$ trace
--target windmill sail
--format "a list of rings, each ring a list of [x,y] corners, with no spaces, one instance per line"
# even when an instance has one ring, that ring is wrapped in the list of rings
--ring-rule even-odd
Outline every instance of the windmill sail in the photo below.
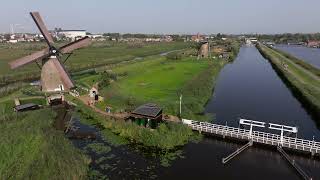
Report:
[[[46,49],[44,49],[40,51],[33,53],[32,54],[15,60],[9,63],[9,64],[11,68],[11,69],[15,69],[24,65],[34,62],[39,59],[43,58],[49,55],[49,51],[47,47]]]
[[[41,33],[44,37],[49,46],[51,46],[52,43],[54,43],[53,39],[45,25],[39,13],[40,12],[31,12],[30,14],[35,22],[37,26]]]
[[[73,51],[74,50],[87,46],[91,43],[91,41],[89,37],[85,37],[83,38],[68,44],[60,48],[60,52],[65,53],[69,53]]]
[[[56,69],[59,74],[58,74],[66,87],[64,88],[69,89],[70,89],[74,87],[74,84],[71,79],[69,75],[58,59],[54,58],[49,60],[52,61]]]

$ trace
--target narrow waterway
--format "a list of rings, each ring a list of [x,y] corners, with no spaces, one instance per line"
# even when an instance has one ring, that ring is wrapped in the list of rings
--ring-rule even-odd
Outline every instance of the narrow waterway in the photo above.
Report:
[[[283,124],[293,126],[297,126],[299,130],[298,136],[310,139],[314,138],[319,141],[320,133],[316,126],[315,121],[307,112],[302,105],[278,76],[268,61],[264,59],[256,48],[243,46],[237,58],[233,63],[226,66],[220,74],[213,97],[206,107],[206,112],[216,114],[216,123],[231,125],[237,127],[239,118],[244,118],[261,121]],[[298,179],[300,178],[296,173],[280,155],[274,148],[263,148],[254,146],[241,154],[228,164],[224,165],[221,163],[221,159],[241,146],[241,145],[209,137],[199,144],[190,144],[185,147],[186,158],[175,161],[172,166],[164,171],[160,176],[161,178],[190,179]],[[320,179],[320,170],[319,172],[320,161],[306,157],[291,155],[303,168],[303,169],[315,179]]]
[[[294,45],[278,45],[275,47],[290,54],[297,57],[298,58],[307,62],[308,63],[309,63],[315,67],[320,69],[320,49],[318,48],[309,48],[304,46]]]

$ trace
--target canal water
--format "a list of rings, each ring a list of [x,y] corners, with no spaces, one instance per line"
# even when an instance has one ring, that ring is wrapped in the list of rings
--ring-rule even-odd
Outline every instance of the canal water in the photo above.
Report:
[[[243,118],[274,123],[289,125],[298,127],[300,137],[312,139],[314,135],[316,140],[320,141],[320,133],[315,123],[315,119],[311,117],[276,73],[268,61],[262,57],[258,50],[254,47],[242,46],[238,56],[234,63],[226,65],[220,74],[216,86],[213,97],[208,103],[206,109],[206,113],[214,113],[216,118],[215,122],[221,124],[227,124],[233,126],[238,127],[239,118]],[[204,141],[198,144],[190,144],[185,147],[186,158],[175,161],[172,166],[164,171],[159,178],[174,179],[264,179],[298,179],[300,178],[296,173],[273,147],[269,149],[253,146],[225,165],[221,163],[221,159],[238,148],[242,145],[217,139],[208,136]],[[291,155],[305,171],[315,179],[320,179],[320,161],[306,157]]]
[[[304,46],[294,45],[278,45],[275,47],[286,52],[296,57],[309,63],[315,67],[320,69],[320,49],[318,48],[309,48]]]
[[[97,154],[93,152],[89,153],[93,161],[90,168],[100,173],[105,174],[111,179],[220,179],[247,179],[258,180],[283,179],[294,180],[300,178],[277,151],[275,148],[269,147],[253,146],[243,152],[227,164],[222,164],[222,159],[244,144],[228,141],[208,136],[202,142],[196,143],[190,143],[182,148],[184,158],[175,159],[169,168],[161,167],[159,161],[142,154],[131,147],[123,146],[115,147],[101,139],[99,135],[95,141],[73,141],[75,145],[81,149],[92,143],[99,143],[112,147],[112,151],[107,153]],[[262,57],[258,50],[254,47],[243,46],[240,50],[239,54],[235,61],[231,64],[226,65],[220,73],[212,99],[208,103],[206,107],[206,112],[215,114],[215,123],[223,124],[238,127],[239,118],[243,118],[288,125],[293,126],[297,126],[299,130],[298,137],[312,139],[314,135],[316,140],[320,141],[320,133],[316,125],[315,120],[295,97],[290,90],[283,82],[274,70],[268,61]],[[291,154],[289,155],[310,175],[315,179],[320,179],[320,160],[308,157]]]

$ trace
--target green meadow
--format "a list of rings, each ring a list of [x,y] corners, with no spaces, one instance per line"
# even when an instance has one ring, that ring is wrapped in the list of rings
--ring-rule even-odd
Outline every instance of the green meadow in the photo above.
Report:
[[[108,85],[99,89],[99,92],[106,100],[97,104],[100,109],[104,109],[107,106],[111,107],[113,112],[118,112],[129,111],[144,103],[155,103],[163,107],[166,114],[178,115],[179,103],[180,94],[183,96],[183,112],[190,118],[195,117],[196,114],[202,114],[204,105],[211,96],[215,81],[220,71],[226,62],[222,60],[210,60],[206,59],[198,60],[193,57],[187,57],[177,60],[172,60],[162,56],[151,56],[134,63],[129,63],[115,66],[105,70],[110,73],[115,74],[117,78]],[[101,79],[102,73],[95,73],[97,74],[86,75],[76,78],[76,82],[86,87],[90,87],[94,84],[98,83]]]
[[[88,47],[74,51],[71,57],[67,60],[66,65],[67,69],[72,72],[79,71],[100,66],[118,63],[124,61],[129,61],[139,57],[154,55],[174,50],[183,49],[190,47],[189,43],[180,42],[162,43],[120,43],[105,41],[107,42],[94,42]],[[0,44],[0,84],[24,80],[29,80],[39,78],[39,72],[40,70],[34,62],[30,64],[15,70],[10,70],[8,63],[13,60],[19,58],[46,47],[44,43],[20,43],[16,44]],[[59,43],[57,46],[61,46]]]
[[[102,90],[102,93],[106,99],[107,104],[109,102],[118,109],[126,105],[125,101],[132,99],[133,101],[148,102],[146,101],[164,103],[170,101],[173,103],[179,99],[179,95],[178,90],[190,79],[208,67],[209,63],[208,61],[196,61],[193,59],[189,59],[178,61],[168,61],[163,57],[152,59],[152,60],[116,68],[112,70],[118,74],[127,74],[127,75],[119,78],[119,80]]]

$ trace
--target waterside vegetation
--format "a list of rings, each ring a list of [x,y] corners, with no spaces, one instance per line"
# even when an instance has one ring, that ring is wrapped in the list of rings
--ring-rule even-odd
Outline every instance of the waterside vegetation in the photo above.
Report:
[[[1,109],[0,128],[1,133],[0,140],[1,141],[0,148],[0,179],[86,179],[86,176],[90,159],[77,149],[64,136],[64,132],[55,130],[52,126],[56,115],[51,109],[45,109],[32,112],[13,114],[11,109],[5,109],[2,105]]]

